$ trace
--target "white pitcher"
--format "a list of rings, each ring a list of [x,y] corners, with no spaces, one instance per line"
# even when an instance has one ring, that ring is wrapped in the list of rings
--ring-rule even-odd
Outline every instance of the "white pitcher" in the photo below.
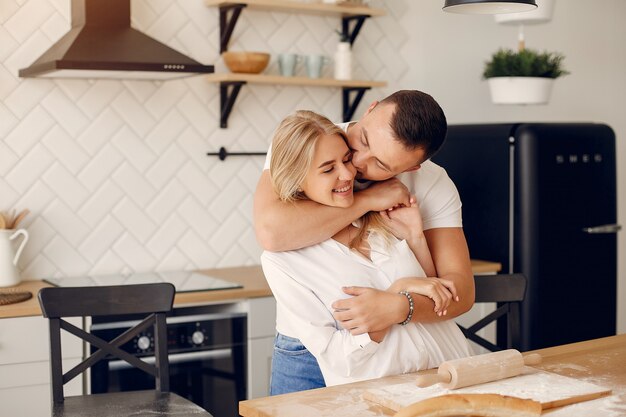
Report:
[[[13,286],[19,284],[21,280],[20,274],[17,265],[18,261],[23,249],[29,238],[28,232],[24,229],[20,229],[16,230],[0,230],[0,287],[4,287]],[[24,237],[17,251],[14,250],[13,240],[20,236],[20,235]]]

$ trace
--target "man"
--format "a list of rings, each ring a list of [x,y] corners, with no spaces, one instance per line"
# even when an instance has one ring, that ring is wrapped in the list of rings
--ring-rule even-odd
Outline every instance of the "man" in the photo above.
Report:
[[[446,317],[435,315],[431,299],[415,294],[412,321],[432,322],[458,316],[472,307],[474,300],[474,286],[468,251],[462,228],[460,199],[454,185],[442,168],[428,160],[443,143],[447,129],[445,115],[440,107],[430,95],[414,90],[401,90],[379,102],[374,101],[359,121],[340,125],[346,132],[349,146],[353,152],[352,162],[358,171],[357,179],[369,186],[355,194],[354,204],[349,209],[323,206],[311,201],[303,200],[292,203],[281,202],[273,191],[269,174],[269,154],[255,194],[254,206],[255,228],[258,240],[264,249],[271,251],[287,251],[313,245],[328,239],[368,211],[382,211],[402,205],[410,206],[410,195],[415,194],[423,217],[424,233],[439,278],[446,278],[455,284],[459,300],[448,307]],[[340,312],[335,318],[341,322],[350,321],[349,329],[355,334],[382,330],[394,324],[403,322],[408,315],[409,307],[406,298],[390,292],[358,288],[344,290],[349,295],[377,300],[373,307],[356,309],[358,316],[342,317]],[[345,299],[335,303],[334,308],[341,310],[353,307],[354,299]]]

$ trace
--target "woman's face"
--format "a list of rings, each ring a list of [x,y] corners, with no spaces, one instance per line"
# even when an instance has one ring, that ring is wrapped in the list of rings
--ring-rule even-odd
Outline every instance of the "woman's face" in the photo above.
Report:
[[[352,205],[354,199],[353,192],[353,183],[356,171],[351,162],[351,152],[344,140],[339,134],[322,135],[316,144],[312,163],[301,187],[304,193],[309,199],[328,206],[341,207],[348,207]]]

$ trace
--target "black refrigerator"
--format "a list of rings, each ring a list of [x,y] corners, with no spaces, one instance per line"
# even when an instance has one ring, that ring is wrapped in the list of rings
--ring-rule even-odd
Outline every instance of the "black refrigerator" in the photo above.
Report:
[[[524,273],[528,279],[528,288],[522,307],[522,349],[528,350],[608,336],[616,334],[617,268],[617,217],[615,135],[608,125],[587,123],[508,123],[510,124],[450,125],[445,143],[432,160],[444,167],[458,188],[463,205],[463,223],[471,258],[502,262],[504,273]],[[505,343],[504,326],[498,326],[498,344]]]

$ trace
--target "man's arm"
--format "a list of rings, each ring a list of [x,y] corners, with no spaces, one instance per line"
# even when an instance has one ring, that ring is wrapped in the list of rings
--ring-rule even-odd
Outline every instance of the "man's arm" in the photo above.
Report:
[[[301,200],[287,203],[280,200],[272,187],[269,170],[264,170],[257,185],[254,201],[254,220],[257,239],[263,248],[270,251],[280,251],[293,250],[319,243],[330,238],[342,229],[369,211],[378,211],[387,209],[396,205],[408,203],[410,196],[405,186],[398,180],[394,179],[375,184],[366,190],[356,193],[354,203],[350,208],[341,208],[325,206],[309,200]]]
[[[445,321],[458,316],[470,309],[474,302],[474,283],[468,249],[463,232],[461,228],[438,228],[424,231],[439,277],[453,281],[459,301],[452,301],[447,308],[447,314],[439,316],[434,310],[433,300],[423,295],[413,293],[414,307],[414,313],[411,321],[425,323]],[[407,318],[409,309],[408,300],[397,292],[406,290],[403,280],[399,279],[392,284],[386,291],[376,290],[372,288],[344,289],[345,293],[354,297],[335,301],[332,305],[337,311],[333,314],[336,320],[351,329],[357,327],[357,331],[351,331],[354,335],[366,332],[374,332],[402,322]]]
[[[435,322],[454,318],[468,311],[474,305],[474,282],[468,248],[462,228],[437,228],[424,231],[425,236],[439,277],[453,281],[460,301],[454,301],[449,305],[446,316],[437,316],[433,311],[432,300],[422,296],[414,297],[414,312],[412,321],[419,322]]]

